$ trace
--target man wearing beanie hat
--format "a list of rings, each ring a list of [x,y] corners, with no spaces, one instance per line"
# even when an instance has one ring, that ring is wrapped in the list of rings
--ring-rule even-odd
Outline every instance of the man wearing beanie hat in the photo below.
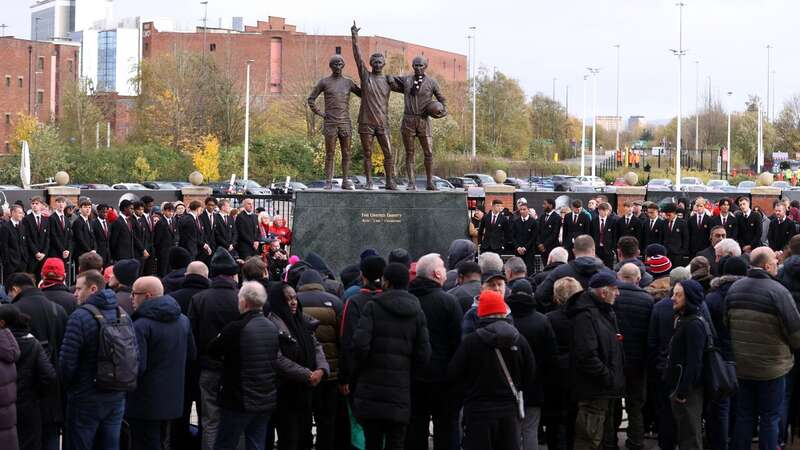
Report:
[[[566,313],[571,318],[574,329],[571,368],[573,384],[572,395],[579,404],[575,426],[575,449],[598,449],[602,441],[605,428],[613,429],[614,413],[614,405],[617,399],[621,398],[624,388],[624,359],[622,341],[612,306],[619,293],[619,283],[615,273],[605,270],[594,275],[589,281],[587,290],[573,302],[567,304]]]
[[[398,248],[391,251],[388,256],[388,263],[399,263],[404,265],[409,268],[410,268],[412,261],[411,256],[408,251],[402,248]]]
[[[645,266],[648,274],[653,277],[653,282],[644,289],[657,301],[668,295],[671,287],[670,282],[669,275],[672,268],[672,263],[666,256],[666,248],[659,244],[649,244],[645,250]]]
[[[508,305],[513,316],[513,323],[530,346],[535,358],[536,366],[536,382],[530,384],[524,392],[526,416],[521,425],[522,429],[523,450],[538,450],[538,431],[541,414],[541,409],[544,403],[544,386],[545,374],[555,370],[558,348],[555,334],[546,316],[536,310],[537,306],[530,283],[526,279],[516,281],[512,288],[512,292],[508,299]]]
[[[38,284],[44,295],[50,300],[58,304],[63,308],[68,316],[74,311],[76,304],[74,295],[68,288],[65,283],[65,267],[62,259],[53,257],[46,259],[41,272],[42,281]]]
[[[505,275],[501,271],[487,270],[481,274],[481,293],[485,291],[493,291],[498,293],[504,297],[507,291]],[[480,301],[479,295],[474,298],[473,303],[469,310],[464,314],[461,326],[461,331],[462,337],[472,333],[478,328],[479,317],[477,312]]]
[[[165,293],[169,293],[180,288],[182,285],[185,278],[185,273],[188,266],[192,261],[191,256],[187,250],[181,247],[172,247],[169,251],[168,255],[169,261],[169,267],[170,271],[161,279],[165,289]]]
[[[344,395],[348,395],[350,391],[350,384],[354,382],[354,368],[355,363],[352,346],[352,339],[366,304],[373,300],[376,295],[382,292],[382,279],[386,263],[384,259],[379,256],[368,256],[361,261],[359,274],[361,287],[358,292],[348,298],[343,309],[340,324],[340,342],[339,379],[340,390]]]
[[[527,341],[514,326],[508,316],[509,310],[501,293],[493,290],[484,290],[479,297],[477,312],[479,317],[478,328],[475,332],[464,336],[460,345],[448,368],[450,381],[463,388],[463,415],[464,433],[462,444],[463,450],[518,450],[520,446],[520,406],[513,393],[500,362],[501,357],[514,386],[514,392],[526,392],[532,388],[536,371],[536,362]]]
[[[211,270],[212,278],[210,287],[194,295],[189,308],[188,315],[192,325],[193,336],[198,352],[198,364],[200,369],[199,382],[201,394],[202,434],[202,448],[213,448],[216,438],[220,416],[220,406],[218,398],[218,389],[223,365],[221,361],[208,353],[208,345],[226,325],[239,317],[238,302],[238,266],[232,256],[224,248],[218,248],[211,259]]]
[[[411,374],[424,369],[432,353],[424,314],[416,297],[406,291],[409,276],[407,268],[401,264],[391,263],[384,270],[383,292],[366,305],[353,337],[352,348],[357,364],[358,382],[353,393],[353,413],[363,426],[368,450],[384,447],[390,449],[403,448],[406,435],[406,428],[411,418]]]
[[[139,276],[140,266],[140,262],[136,259],[123,259],[114,264],[111,277],[108,281],[108,287],[114,291],[116,295],[118,305],[124,309],[129,315],[133,315],[133,307],[131,295],[133,284]]]

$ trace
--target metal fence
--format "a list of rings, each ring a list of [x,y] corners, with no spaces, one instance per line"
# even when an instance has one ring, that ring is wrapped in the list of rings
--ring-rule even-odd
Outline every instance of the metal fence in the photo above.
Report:
[[[256,210],[262,209],[272,216],[279,215],[285,218],[287,222],[287,226],[291,229],[293,228],[293,220],[295,196],[290,193],[288,194],[252,195],[224,195],[215,197],[219,200],[229,200],[233,208],[239,208],[244,200],[249,198],[254,200],[254,206]]]

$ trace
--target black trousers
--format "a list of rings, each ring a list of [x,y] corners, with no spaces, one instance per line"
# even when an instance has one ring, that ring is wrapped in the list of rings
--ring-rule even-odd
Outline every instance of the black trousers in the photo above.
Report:
[[[455,432],[458,425],[458,410],[453,406],[457,404],[451,397],[449,384],[443,383],[431,383],[413,382],[411,389],[411,421],[405,446],[405,450],[428,450],[429,430],[429,424],[433,420],[434,430],[434,450],[452,450],[455,446],[454,440],[456,436]]]
[[[307,450],[311,448],[307,437],[311,435],[312,423],[312,411],[310,402],[300,401],[295,405],[289,406],[286,402],[279,399],[278,408],[271,418],[268,427],[266,440],[267,444],[265,448],[272,449],[274,440],[275,431],[277,431],[278,446],[278,450]]]
[[[312,408],[314,420],[316,427],[316,441],[314,446],[315,450],[334,450],[336,440],[336,421],[338,405],[338,381],[323,381],[313,390],[312,399]],[[312,437],[310,432],[306,438],[309,449]]]
[[[519,450],[521,447],[521,441],[520,420],[515,416],[496,417],[492,416],[476,415],[464,415],[465,432],[462,441],[462,446],[463,450]]]
[[[126,419],[130,426],[132,450],[161,450],[163,447],[163,439],[165,432],[167,421],[131,419]]]
[[[183,412],[180,418],[171,421],[170,432],[170,448],[174,450],[199,450],[201,446],[200,439],[192,438],[190,430],[190,418],[192,405],[193,401],[196,405],[198,419],[202,417],[199,383],[199,369],[195,367],[187,368],[185,382]],[[199,435],[202,436],[202,423],[198,423],[198,427]]]
[[[658,442],[661,449],[673,449],[677,445],[676,436],[676,426],[672,411],[672,403],[669,397],[670,392],[664,383],[658,383],[656,389],[655,405],[657,414]]]
[[[364,431],[365,439],[365,446],[366,450],[403,450],[406,433],[406,424],[381,420],[366,420],[361,422]]]

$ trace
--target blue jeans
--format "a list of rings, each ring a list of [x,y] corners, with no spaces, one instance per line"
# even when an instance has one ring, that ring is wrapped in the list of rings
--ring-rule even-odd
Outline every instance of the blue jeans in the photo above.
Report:
[[[125,407],[125,394],[117,396],[105,396],[100,399],[68,399],[66,411],[66,424],[65,428],[70,450],[118,450],[120,441],[121,425]]]
[[[779,443],[779,429],[781,408],[785,395],[785,376],[773,380],[765,381],[739,380],[739,389],[737,393],[736,418],[734,436],[732,443],[732,450],[750,450],[755,418],[759,418],[759,449],[764,450],[773,450],[777,448]]]
[[[241,435],[244,431],[247,450],[264,450],[264,445],[266,441],[267,426],[271,412],[259,413],[248,413],[222,409],[214,450],[232,450],[236,449],[239,443]]]
[[[707,405],[706,416],[706,428],[708,440],[708,444],[711,450],[728,450],[728,445],[731,414],[731,398],[726,398],[722,400],[710,400]]]

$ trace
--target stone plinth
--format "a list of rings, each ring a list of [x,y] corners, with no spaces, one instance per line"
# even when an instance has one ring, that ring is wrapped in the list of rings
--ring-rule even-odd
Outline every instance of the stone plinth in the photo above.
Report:
[[[67,201],[67,202],[77,206],[78,202],[78,198],[80,195],[80,189],[66,186],[51,186],[46,189],[47,197],[47,201],[51,208],[55,206],[55,199],[59,197],[64,197]]]
[[[780,199],[782,190],[779,188],[768,186],[758,186],[751,189],[751,208],[759,207],[760,211],[767,216],[771,215],[773,211],[773,201]]]
[[[193,201],[198,201],[203,203],[207,197],[211,196],[212,192],[212,188],[204,186],[189,186],[181,188],[181,194],[182,200],[188,210],[188,205]]]
[[[357,264],[360,251],[370,247],[377,249],[381,256],[386,257],[395,248],[407,249],[414,260],[428,253],[435,252],[445,257],[451,241],[468,237],[468,214],[465,192],[390,191],[341,191],[307,190],[296,192],[293,224],[292,253],[304,258],[309,252],[315,252],[322,256],[337,275],[346,265]]]
[[[624,203],[628,201],[634,202],[635,201],[639,201],[644,202],[646,197],[646,187],[642,186],[620,186],[616,188],[617,204],[614,211],[621,211]]]
[[[515,209],[514,200],[514,196],[516,189],[514,186],[499,184],[495,184],[493,185],[488,185],[483,188],[485,193],[484,208],[487,212],[491,207],[492,203],[496,198],[502,201],[505,207],[512,211]]]

